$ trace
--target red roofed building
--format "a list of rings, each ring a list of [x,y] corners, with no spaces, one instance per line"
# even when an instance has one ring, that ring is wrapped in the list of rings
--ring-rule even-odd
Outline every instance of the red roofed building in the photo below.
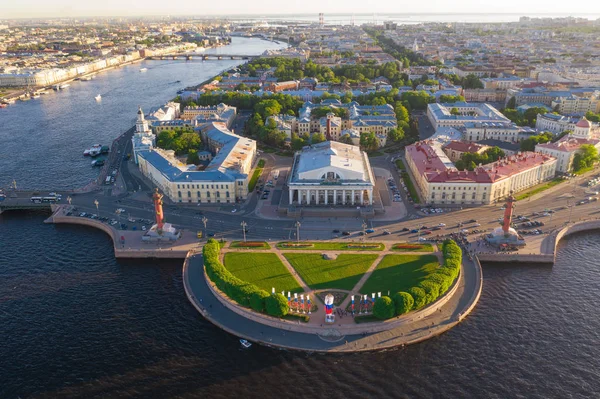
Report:
[[[482,145],[476,143],[459,141],[452,141],[444,146],[443,149],[445,153],[453,163],[454,162],[458,161],[464,153],[476,153],[480,154],[490,147]]]
[[[537,144],[534,151],[557,158],[557,171],[560,172],[566,173],[571,171],[573,166],[573,160],[576,153],[580,151],[581,146],[585,144],[590,144],[597,148],[600,152],[600,139],[579,138],[571,134],[565,136],[555,143],[551,143]]]
[[[431,204],[454,204],[477,205],[494,203],[506,197],[511,191],[518,192],[541,183],[554,177],[556,170],[556,158],[543,154],[531,152],[526,152],[501,159],[494,163],[478,167],[473,171],[458,171],[452,162],[441,148],[439,143],[432,141],[423,141],[407,146],[405,150],[405,157],[406,163],[414,179],[415,185],[424,203]]]

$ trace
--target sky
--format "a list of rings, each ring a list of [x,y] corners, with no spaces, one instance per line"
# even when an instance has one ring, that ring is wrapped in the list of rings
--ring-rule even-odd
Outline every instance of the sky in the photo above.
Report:
[[[600,0],[573,0],[565,2],[542,0],[504,0],[500,2],[491,2],[480,0],[429,0],[422,2],[401,2],[397,0],[381,0],[373,2],[362,0],[295,0],[291,1],[271,0],[230,0],[219,2],[204,0],[179,0],[175,1],[155,0],[103,0],[99,1],[81,0],[0,0],[0,19],[19,18],[43,18],[89,16],[135,16],[158,15],[192,15],[196,16],[215,15],[238,15],[242,14],[261,15],[283,14],[352,13],[358,14],[413,13],[505,13],[525,15],[540,13],[559,15],[572,15],[593,14],[595,20],[600,12]]]

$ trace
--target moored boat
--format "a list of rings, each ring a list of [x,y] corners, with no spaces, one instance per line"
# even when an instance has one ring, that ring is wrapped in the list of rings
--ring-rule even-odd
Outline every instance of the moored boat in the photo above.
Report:
[[[148,69],[144,67],[142,68],[140,68],[139,71],[142,72],[146,72]]]
[[[100,144],[96,144],[91,147],[91,148],[84,150],[83,155],[86,156],[91,156],[93,157],[99,155],[101,152],[102,147]]]
[[[248,341],[244,339],[240,339],[240,342],[243,347],[246,348],[246,349],[251,347],[252,345],[253,344]]]
[[[99,93],[96,97],[95,95],[95,100],[97,101],[101,101],[102,98],[100,94]]]
[[[106,161],[102,159],[98,159],[91,162],[91,166],[98,167],[103,166],[105,162]]]

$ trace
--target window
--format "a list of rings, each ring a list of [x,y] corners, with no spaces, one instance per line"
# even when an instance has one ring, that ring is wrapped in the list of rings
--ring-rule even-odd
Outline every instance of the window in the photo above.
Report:
[[[224,189],[224,185],[222,183],[221,185],[221,189]]]
[[[177,186],[178,190],[180,187],[180,185],[178,183]]]
[[[210,198],[210,191],[207,191],[207,198]]]
[[[216,197],[219,198],[220,198],[220,193],[218,190],[216,193]]]
[[[197,191],[197,197],[200,198],[201,196],[201,192],[199,191]]]
[[[182,191],[178,191],[178,197],[181,198],[182,197],[181,192]]]
[[[228,190],[226,193],[226,197],[229,198],[230,198],[230,193]]]
[[[188,198],[191,197],[191,191],[188,191],[187,194],[188,194]]]

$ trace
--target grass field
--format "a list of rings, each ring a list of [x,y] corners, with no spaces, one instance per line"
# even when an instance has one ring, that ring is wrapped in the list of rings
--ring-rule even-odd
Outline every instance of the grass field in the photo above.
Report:
[[[277,244],[277,247],[284,250],[337,250],[360,251],[380,251],[384,249],[384,245],[381,243],[373,243],[369,242],[365,243],[359,242],[301,242],[299,247],[289,246],[285,246],[285,244],[295,245],[297,242],[281,242]],[[365,248],[360,246],[365,245]]]
[[[243,280],[254,284],[270,293],[273,286],[278,293],[282,291],[302,292],[301,287],[283,264],[276,254],[270,253],[238,252],[232,252],[224,254],[224,263],[226,268],[235,276]]]
[[[398,169],[404,171],[406,169],[404,164],[402,160],[401,159],[397,159],[395,162],[396,165]]]
[[[556,178],[548,182],[534,187],[521,193],[515,197],[517,201],[518,200],[522,200],[544,191],[562,182],[567,180]]]
[[[229,247],[231,248],[252,249],[271,249],[270,245],[266,242],[262,241],[232,241]]]
[[[322,255],[317,253],[284,253],[284,255],[295,269],[308,286],[314,289],[335,289],[350,290],[354,287],[366,270],[370,267],[377,257],[375,254],[341,254],[334,260],[327,260],[323,259]]]
[[[399,252],[433,252],[433,248],[432,244],[426,243],[419,244],[407,243],[399,243],[392,246],[391,250]]]
[[[434,255],[386,255],[359,291],[364,294],[369,294],[378,292],[382,292],[382,295],[387,295],[389,289],[391,295],[399,291],[405,291],[414,286],[431,274],[435,272],[439,265],[438,258]]]
[[[265,164],[265,160],[261,159],[260,159],[255,170],[254,171],[252,176],[249,182],[248,187],[249,192],[252,192],[254,189],[260,176],[261,175]]]

